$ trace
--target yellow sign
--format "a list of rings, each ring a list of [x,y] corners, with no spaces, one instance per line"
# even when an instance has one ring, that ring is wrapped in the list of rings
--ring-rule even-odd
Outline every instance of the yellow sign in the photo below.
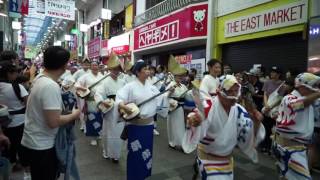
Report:
[[[133,17],[133,4],[129,5],[125,10],[125,26],[127,30],[130,29],[132,29]]]

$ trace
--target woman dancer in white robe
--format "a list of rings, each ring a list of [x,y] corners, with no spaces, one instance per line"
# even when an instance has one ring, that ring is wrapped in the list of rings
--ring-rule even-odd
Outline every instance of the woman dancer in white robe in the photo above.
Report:
[[[260,122],[263,117],[252,105],[248,106],[248,112],[241,105],[236,103],[240,93],[240,85],[234,76],[231,75],[221,76],[220,81],[219,90],[216,97],[213,100],[212,106],[206,107],[210,109],[208,115],[203,114],[204,109],[199,105],[200,111],[198,110],[188,115],[188,124],[190,128],[187,133],[187,139],[185,144],[183,144],[183,148],[197,147],[198,156],[197,160],[199,168],[203,180],[233,180],[233,163],[232,152],[237,145],[253,162],[258,162],[257,153],[255,147],[264,137],[265,133],[263,125]]]
[[[90,97],[89,95],[89,97],[85,99],[85,104],[86,104],[84,109],[85,119],[85,132],[87,136],[93,137],[91,140],[90,144],[96,147],[97,143],[97,142],[96,138],[99,137],[101,129],[102,129],[102,118],[97,108],[97,105],[95,101],[94,102],[94,97],[97,86],[96,86],[91,89]],[[76,90],[84,90],[99,80],[103,77],[99,72],[99,68],[98,63],[97,61],[93,61],[91,64],[91,72],[88,73],[82,76],[75,85]]]
[[[139,107],[140,111],[139,117],[135,119],[128,122],[126,126],[127,130],[128,145],[127,168],[127,180],[143,180],[150,176],[152,167],[153,139],[153,117],[155,114],[160,112],[158,107],[162,106],[161,103],[165,103],[167,99],[162,96],[157,97]],[[146,63],[142,60],[138,60],[134,66],[134,72],[137,76],[136,80],[130,83],[125,85],[122,89],[119,90],[116,96],[116,108],[118,107],[129,114],[132,113],[132,109],[125,104],[129,103],[133,103],[138,104],[158,94],[159,92],[156,88],[148,83],[146,83],[146,79],[148,78],[149,74]],[[161,110],[166,114],[165,109]],[[168,103],[163,105],[164,106],[168,106]]]
[[[74,80],[77,82],[82,76],[90,72],[91,72],[90,67],[90,62],[88,58],[84,58],[81,65],[82,67],[83,68],[79,69],[72,75]],[[80,118],[80,130],[84,130],[85,126],[85,115],[83,111],[81,111]],[[77,96],[77,103],[79,107],[80,110],[83,110],[85,103],[84,99],[81,99],[81,98]]]
[[[173,86],[177,86],[173,92],[169,92],[169,95],[168,95],[170,106],[175,106],[173,105],[177,103],[177,108],[168,113],[167,129],[168,135],[169,147],[174,148],[181,148],[182,144],[182,142],[185,132],[185,122],[183,105],[184,101],[184,97],[188,89],[185,85],[181,83],[181,82],[187,71],[188,70],[183,67],[181,67],[179,63],[173,58],[170,58],[169,63],[169,70],[174,76],[175,81],[173,81],[168,85],[167,89],[173,87]]]
[[[120,137],[122,131],[124,127],[124,122],[117,122],[117,118],[114,116],[119,115],[113,111],[117,111],[117,109],[113,108],[106,112],[103,116],[102,140],[103,150],[103,157],[106,159],[110,158],[114,163],[118,163],[119,158],[120,158],[123,141]],[[125,81],[119,78],[118,78],[122,70],[120,64],[118,57],[115,55],[108,60],[108,68],[110,72],[110,76],[105,79],[97,89],[95,96],[95,100],[97,104],[101,103],[107,108],[111,108],[110,104],[108,104],[108,100],[115,100],[117,91],[125,86]]]

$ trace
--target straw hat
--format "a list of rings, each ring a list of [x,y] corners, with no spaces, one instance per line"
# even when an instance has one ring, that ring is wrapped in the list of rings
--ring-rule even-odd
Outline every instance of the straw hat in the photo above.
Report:
[[[114,53],[112,52],[109,58],[107,63],[108,69],[113,69],[118,67],[118,66],[122,67],[121,66],[118,56]]]
[[[174,57],[173,55],[170,55],[169,59],[168,68],[169,72],[170,72],[174,75],[182,75],[187,73],[187,69],[183,67],[181,67],[181,66]]]
[[[124,69],[126,72],[132,69],[133,65],[132,61],[130,60],[126,60],[124,64]]]
[[[194,88],[199,89],[200,89],[201,81],[200,79],[196,79],[192,81],[191,80],[191,84],[192,84]]]

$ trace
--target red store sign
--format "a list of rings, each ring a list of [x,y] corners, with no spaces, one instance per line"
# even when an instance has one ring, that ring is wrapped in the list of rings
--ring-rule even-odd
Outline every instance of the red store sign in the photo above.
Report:
[[[129,45],[122,45],[124,46],[113,47],[112,46],[111,51],[117,54],[118,55],[124,54],[128,52],[129,52]]]
[[[192,5],[185,8],[167,16],[163,18],[155,20],[149,24],[140,26],[134,30],[134,50],[138,50],[158,45],[163,45],[166,43],[178,40],[185,39],[193,37],[199,37],[207,35],[207,24],[208,4],[198,4],[196,5]]]
[[[90,41],[89,40],[88,47],[88,57],[91,58],[97,57],[100,56],[100,37],[98,37],[94,39]]]
[[[189,55],[185,55],[175,56],[175,59],[181,64],[190,64],[192,59],[192,54],[187,54]]]

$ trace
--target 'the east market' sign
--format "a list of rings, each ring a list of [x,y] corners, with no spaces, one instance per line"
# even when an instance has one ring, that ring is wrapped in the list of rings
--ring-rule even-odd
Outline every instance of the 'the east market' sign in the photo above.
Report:
[[[224,25],[225,37],[230,37],[257,32],[278,28],[300,24],[307,22],[308,6],[308,0],[303,0],[293,3],[282,6],[246,16],[241,17],[233,19],[226,21]]]

